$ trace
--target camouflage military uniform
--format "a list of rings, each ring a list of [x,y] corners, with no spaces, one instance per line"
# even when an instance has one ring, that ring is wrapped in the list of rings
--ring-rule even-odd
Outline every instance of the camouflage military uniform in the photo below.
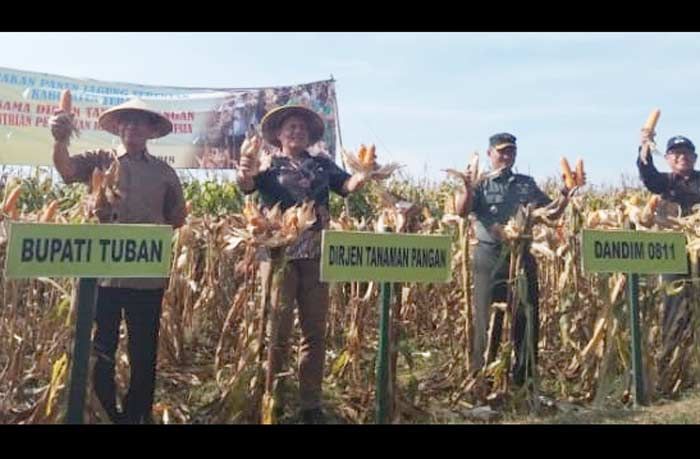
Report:
[[[521,205],[534,204],[537,208],[551,203],[551,199],[540,190],[532,177],[520,174],[514,174],[510,169],[506,169],[499,174],[486,179],[478,184],[474,192],[471,211],[475,214],[476,220],[475,228],[478,241],[474,254],[473,264],[474,282],[474,319],[472,369],[483,368],[488,334],[489,311],[493,302],[506,302],[509,263],[510,259],[507,250],[489,228],[494,224],[504,225],[514,216]],[[516,353],[516,362],[513,370],[516,383],[524,381],[526,354],[527,350],[525,336],[526,323],[524,308],[518,307],[514,323],[514,337]],[[527,250],[522,259],[528,287],[528,302],[534,307],[535,339],[537,344],[538,305],[537,265],[533,256]],[[487,360],[492,360],[497,352],[502,331],[503,313],[497,310],[492,332],[492,339]]]

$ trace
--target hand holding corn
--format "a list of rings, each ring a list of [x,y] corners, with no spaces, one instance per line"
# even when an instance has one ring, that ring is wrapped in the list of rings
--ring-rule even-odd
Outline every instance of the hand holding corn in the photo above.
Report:
[[[567,159],[563,156],[561,160],[562,178],[564,182],[565,188],[563,191],[569,198],[573,196],[578,189],[586,184],[586,174],[584,169],[583,160],[579,158],[576,163],[575,172],[572,171]]]
[[[254,135],[245,139],[241,147],[241,155],[239,169],[239,173],[246,178],[251,178],[258,173],[260,165],[260,160],[259,156],[262,144],[262,138],[256,135]]]
[[[74,135],[79,136],[79,131],[75,123],[75,117],[72,112],[72,98],[69,90],[63,90],[60,97],[59,108],[49,120],[49,125],[55,141],[68,144],[70,139]]]
[[[640,151],[640,159],[642,163],[646,165],[648,162],[650,153],[657,148],[656,147],[654,139],[656,134],[655,127],[660,116],[660,109],[655,109],[650,114],[641,131],[641,137],[640,142],[641,146]]]
[[[452,176],[459,179],[463,182],[465,190],[469,192],[472,188],[472,175],[468,167],[466,172],[462,172],[454,169],[444,169],[443,171]]]
[[[382,166],[377,163],[376,148],[373,144],[368,147],[362,144],[356,156],[350,152],[343,150],[342,153],[345,163],[353,172],[361,174],[363,181],[374,179],[375,180],[383,180],[389,177],[391,174],[402,166],[396,163],[390,163]]]

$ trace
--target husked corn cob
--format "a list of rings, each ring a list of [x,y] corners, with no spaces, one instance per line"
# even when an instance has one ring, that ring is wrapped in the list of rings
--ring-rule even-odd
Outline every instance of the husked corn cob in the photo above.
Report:
[[[655,128],[657,123],[660,116],[660,109],[654,109],[649,115],[644,125],[644,129],[651,131],[654,131]]]
[[[72,96],[70,90],[66,89],[61,92],[59,104],[59,109],[64,113],[70,114],[72,110]]]
[[[569,164],[566,158],[562,156],[561,161],[561,167],[566,187],[570,190],[576,186],[576,181],[575,181]]]
[[[53,221],[55,217],[59,207],[59,200],[52,200],[46,207],[42,213],[40,218],[40,222],[49,222]]]
[[[3,205],[3,212],[7,215],[12,219],[17,219],[19,215],[19,211],[17,208],[17,203],[21,194],[21,184],[18,184],[12,189],[8,192],[5,198]]]
[[[584,186],[585,184],[585,179],[584,164],[582,159],[578,159],[576,165],[575,178],[577,187],[578,186]]]

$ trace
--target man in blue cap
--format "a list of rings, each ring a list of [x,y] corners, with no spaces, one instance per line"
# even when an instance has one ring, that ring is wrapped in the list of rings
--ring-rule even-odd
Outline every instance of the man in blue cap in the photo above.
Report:
[[[563,212],[568,202],[571,190],[564,189],[556,204],[541,190],[531,176],[514,173],[512,169],[517,154],[516,137],[508,133],[499,133],[490,137],[488,153],[492,170],[485,178],[473,186],[468,173],[464,177],[465,193],[458,198],[457,211],[462,217],[474,212],[476,218],[475,230],[478,241],[473,257],[474,289],[474,312],[473,345],[470,370],[477,371],[496,357],[502,331],[503,311],[496,311],[491,332],[491,343],[486,357],[487,346],[489,311],[493,301],[506,302],[509,264],[509,258],[503,256],[502,228],[517,212],[520,207],[532,204],[536,207],[552,205],[556,209],[550,216],[555,219]],[[514,333],[515,361],[512,371],[514,384],[520,386],[525,382],[526,372],[527,339],[525,338],[526,320],[524,309],[519,307],[513,320]],[[527,249],[523,254],[522,261],[527,280],[528,302],[533,306],[534,340],[534,355],[537,356],[538,329],[539,323],[538,314],[539,304],[536,260]]]
[[[645,129],[643,131],[637,164],[641,179],[649,191],[661,195],[663,199],[677,203],[681,207],[683,215],[687,215],[692,212],[692,207],[700,202],[700,173],[694,169],[697,158],[693,142],[686,137],[678,135],[670,138],[667,144],[665,156],[666,161],[671,171],[670,173],[661,173],[656,168],[650,153],[650,144],[653,140],[655,133]]]
[[[700,172],[694,169],[697,158],[694,143],[686,137],[678,135],[670,138],[667,143],[665,158],[671,172],[663,173],[656,169],[651,154],[651,144],[656,133],[647,129],[642,129],[641,142],[637,164],[641,179],[648,190],[659,195],[665,200],[679,204],[683,216],[689,215],[695,205],[700,203]],[[665,293],[662,326],[662,338],[663,346],[659,366],[662,384],[666,379],[664,374],[674,350],[682,340],[689,328],[691,318],[689,297],[692,293],[686,285],[680,293],[672,294]],[[661,277],[664,284],[668,285],[673,282],[690,279],[688,275],[666,274]]]

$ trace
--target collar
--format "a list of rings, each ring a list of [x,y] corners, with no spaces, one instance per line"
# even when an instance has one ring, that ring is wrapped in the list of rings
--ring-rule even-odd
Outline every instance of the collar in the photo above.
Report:
[[[136,155],[128,154],[125,148],[121,144],[117,151],[118,158],[127,157],[130,159],[139,160],[143,159],[144,161],[149,162],[153,159],[152,155],[148,151],[147,149],[144,149],[141,155],[137,154]]]
[[[291,157],[285,154],[280,151],[274,156],[277,158],[284,161],[292,161]],[[313,158],[308,151],[304,150],[300,155],[300,156],[301,161],[308,160],[306,159]]]
[[[514,175],[511,168],[506,168],[501,170],[498,174],[492,177],[492,180],[503,181],[510,181],[514,180]]]

